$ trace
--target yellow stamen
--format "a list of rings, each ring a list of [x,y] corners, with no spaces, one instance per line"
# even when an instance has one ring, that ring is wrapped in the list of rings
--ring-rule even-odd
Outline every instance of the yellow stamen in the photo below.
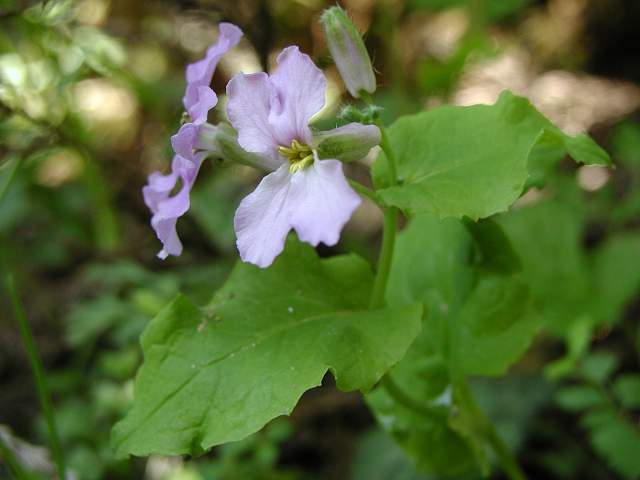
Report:
[[[312,154],[309,154],[304,158],[290,165],[290,173],[295,173],[300,170],[302,170],[312,164],[314,160]]]
[[[307,167],[313,163],[314,159],[312,149],[307,145],[302,143],[297,140],[292,140],[290,147],[278,146],[277,151],[290,162],[290,172],[294,173]]]

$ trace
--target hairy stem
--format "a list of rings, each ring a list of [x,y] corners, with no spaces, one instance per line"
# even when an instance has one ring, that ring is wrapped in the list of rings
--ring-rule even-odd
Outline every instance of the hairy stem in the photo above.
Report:
[[[60,480],[65,480],[65,466],[56,427],[51,399],[46,385],[43,365],[37,350],[32,333],[21,302],[17,294],[12,276],[9,273],[6,277],[6,284],[12,305],[13,310],[28,357],[33,373],[34,382],[47,426],[50,445]]]

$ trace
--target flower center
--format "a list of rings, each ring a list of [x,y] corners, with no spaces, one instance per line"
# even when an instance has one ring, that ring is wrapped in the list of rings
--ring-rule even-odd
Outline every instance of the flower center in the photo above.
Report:
[[[307,167],[313,163],[314,159],[311,147],[296,140],[292,140],[290,147],[278,146],[277,151],[290,162],[290,173],[294,173]]]

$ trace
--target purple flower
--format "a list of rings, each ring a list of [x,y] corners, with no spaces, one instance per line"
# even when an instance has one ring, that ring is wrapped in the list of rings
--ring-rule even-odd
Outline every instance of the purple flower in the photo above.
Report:
[[[326,79],[307,55],[301,53],[296,46],[285,48],[277,59],[278,67],[272,75],[261,73],[236,75],[227,85],[228,102],[227,113],[232,124],[238,132],[238,141],[241,147],[260,156],[264,167],[273,172],[264,177],[256,189],[243,199],[236,213],[234,223],[237,236],[237,244],[242,260],[264,268],[270,265],[283,248],[287,233],[293,228],[301,240],[316,246],[321,242],[332,247],[338,242],[341,230],[361,202],[360,198],[350,187],[344,175],[341,162],[335,159],[321,160],[314,146],[314,136],[308,125],[309,119],[322,108],[325,102]],[[378,127],[352,124],[345,130],[360,132],[363,137],[379,142]],[[344,128],[338,132],[346,133]]]
[[[165,176],[155,171],[148,178],[148,183],[143,189],[143,196],[146,204],[153,214],[151,224],[163,246],[158,255],[163,260],[169,255],[179,256],[182,251],[182,246],[176,231],[177,220],[189,209],[190,203],[189,196],[202,162],[207,154],[203,152],[194,153],[199,144],[199,131],[206,121],[209,110],[217,104],[217,96],[210,87],[211,80],[219,60],[227,51],[238,43],[242,35],[241,29],[231,24],[221,23],[219,27],[220,34],[217,42],[208,49],[205,58],[187,66],[186,72],[187,86],[183,102],[192,122],[181,127],[171,140],[175,155],[172,161],[171,172]],[[171,195],[179,181],[181,185],[177,193]]]

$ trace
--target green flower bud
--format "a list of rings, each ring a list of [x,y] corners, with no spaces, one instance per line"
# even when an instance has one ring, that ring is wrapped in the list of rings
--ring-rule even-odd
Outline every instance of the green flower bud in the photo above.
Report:
[[[358,31],[343,9],[336,6],[325,10],[321,17],[320,21],[323,27],[326,39],[330,52],[348,90],[353,97],[359,98],[362,91],[373,93],[376,88],[376,82],[372,67],[370,58],[360,35]]]
[[[351,123],[340,127],[326,131],[316,133],[314,136],[314,147],[318,154],[319,158],[323,159],[327,158],[339,160],[346,163],[360,160],[368,154],[371,149],[379,144],[381,139],[380,131],[378,127],[373,125],[364,125],[357,123]]]

